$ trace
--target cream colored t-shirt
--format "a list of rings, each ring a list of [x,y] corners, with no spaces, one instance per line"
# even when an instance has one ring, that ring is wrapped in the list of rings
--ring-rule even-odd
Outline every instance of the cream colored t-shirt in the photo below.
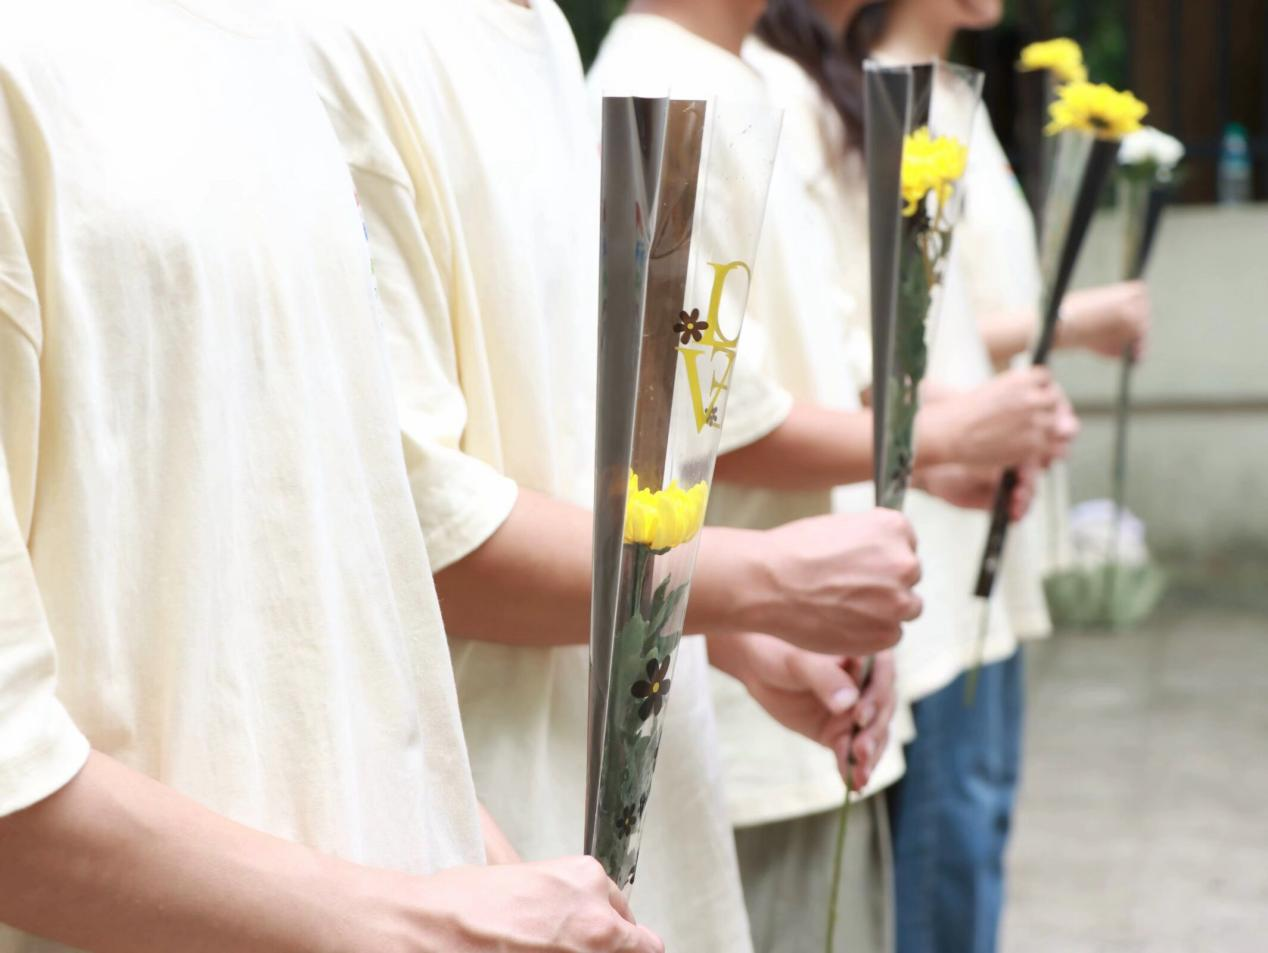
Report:
[[[977,318],[997,312],[1039,311],[1042,288],[1034,221],[1020,186],[994,132],[985,109],[978,112],[966,178],[966,202],[957,241],[970,306]],[[1007,606],[1020,639],[1044,638],[1052,630],[1042,585],[1042,576],[1053,565],[1049,553],[1067,533],[1062,487],[1067,477],[1060,463],[1043,478],[1030,514],[1010,530],[1009,549],[997,591]]]
[[[353,170],[367,220],[375,268],[388,320],[407,462],[421,520],[436,566],[450,565],[484,543],[510,512],[518,485],[588,508],[592,502],[598,287],[599,136],[589,116],[577,47],[560,10],[545,0],[525,9],[506,0],[305,0],[294,7],[309,42],[314,72]],[[588,647],[528,648],[452,639],[462,713],[479,795],[521,853],[532,860],[580,851],[583,846],[588,676]],[[655,784],[648,807],[633,902],[636,914],[677,950],[745,950],[749,939],[732,840],[721,803],[702,639],[688,637],[681,645]]]
[[[80,769],[91,746],[237,821],[356,861],[417,872],[483,861],[474,796],[436,597],[406,480],[365,241],[346,167],[290,34],[257,2],[43,0],[7,10],[0,52],[0,815],[16,811],[57,791]],[[66,948],[0,927],[0,952],[49,953]]]

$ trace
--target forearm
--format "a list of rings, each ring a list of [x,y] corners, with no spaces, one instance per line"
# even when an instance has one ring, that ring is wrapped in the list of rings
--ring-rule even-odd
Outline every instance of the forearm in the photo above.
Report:
[[[770,434],[750,445],[720,456],[717,463],[717,479],[728,483],[785,491],[825,490],[840,485],[869,480],[872,475],[872,416],[869,410],[842,411],[807,403],[797,403],[785,422]]]
[[[1030,347],[1038,326],[1038,316],[1033,312],[1017,311],[989,313],[978,320],[979,328],[992,363],[997,368],[1007,367],[1016,356],[1027,351]]]
[[[710,666],[746,684],[753,665],[752,635],[748,633],[736,633],[724,636],[716,633],[705,635]]]
[[[343,943],[340,913],[355,866],[233,823],[164,786],[95,752],[79,775],[58,792],[30,808],[0,820],[0,920],[19,929],[95,953],[221,953],[225,950],[249,950],[253,953],[313,953],[356,948]]]
[[[587,644],[590,624],[592,529],[590,511],[523,489],[509,518],[480,548],[437,574],[436,583],[448,632],[464,638],[515,645],[555,646]],[[767,619],[783,595],[761,558],[760,535],[757,531],[708,527],[702,531],[686,625],[687,631],[715,631],[724,636],[752,626],[754,618]]]
[[[436,584],[448,633],[462,638],[516,645],[565,645],[586,643],[589,637],[592,537],[591,511],[523,488],[510,515],[498,530],[472,553],[436,574]]]
[[[491,865],[504,865],[522,862],[520,856],[486,807],[480,803],[479,810],[482,836],[484,843],[487,862]]]

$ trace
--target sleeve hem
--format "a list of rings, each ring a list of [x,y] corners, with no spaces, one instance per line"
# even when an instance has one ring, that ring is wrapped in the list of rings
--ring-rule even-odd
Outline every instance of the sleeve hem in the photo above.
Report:
[[[473,494],[465,505],[451,512],[442,523],[428,523],[421,511],[420,518],[425,537],[427,550],[433,573],[438,572],[463,559],[489,539],[503,524],[510,515],[518,498],[519,488],[515,481],[500,474],[487,481],[477,494]]]
[[[82,770],[90,752],[89,741],[73,724],[63,708],[57,704],[55,723],[50,725],[37,744],[15,757],[7,759],[0,769],[0,817],[4,817],[30,807],[53,795],[67,784]]]
[[[788,418],[794,403],[792,396],[786,391],[780,390],[772,393],[762,405],[736,417],[728,415],[723,424],[719,453],[724,454],[753,444],[777,430]]]

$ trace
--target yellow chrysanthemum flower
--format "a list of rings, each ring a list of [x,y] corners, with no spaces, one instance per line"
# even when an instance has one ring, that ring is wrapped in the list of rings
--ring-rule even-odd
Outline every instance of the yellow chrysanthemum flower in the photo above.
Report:
[[[1057,99],[1050,107],[1051,121],[1045,130],[1050,136],[1069,129],[1091,133],[1102,139],[1117,140],[1142,128],[1141,121],[1148,112],[1148,106],[1129,92],[1121,92],[1106,84],[1080,82],[1064,85],[1059,90]]]
[[[1018,68],[1023,71],[1049,70],[1059,79],[1064,82],[1085,82],[1088,77],[1082,50],[1078,43],[1068,38],[1057,38],[1048,41],[1033,43],[1024,48],[1021,52]]]
[[[702,481],[685,490],[675,481],[663,490],[654,491],[649,488],[639,488],[637,475],[631,472],[627,498],[624,541],[631,544],[641,544],[658,551],[670,549],[693,539],[702,526],[708,499],[708,485]]]
[[[931,191],[935,194],[940,206],[944,206],[949,199],[955,183],[965,174],[968,149],[953,137],[932,137],[926,126],[905,137],[901,175],[902,196],[904,203],[903,216],[913,216],[921,203]]]

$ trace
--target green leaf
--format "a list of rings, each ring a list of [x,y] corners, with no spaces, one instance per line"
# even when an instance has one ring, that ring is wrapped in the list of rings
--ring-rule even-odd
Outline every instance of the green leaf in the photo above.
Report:
[[[659,635],[666,623],[672,618],[678,606],[686,595],[688,584],[684,583],[670,592],[667,598],[662,598],[658,604],[654,603],[653,613],[650,625],[650,630],[653,635]],[[666,577],[657,591],[658,595],[667,585],[670,578]]]

